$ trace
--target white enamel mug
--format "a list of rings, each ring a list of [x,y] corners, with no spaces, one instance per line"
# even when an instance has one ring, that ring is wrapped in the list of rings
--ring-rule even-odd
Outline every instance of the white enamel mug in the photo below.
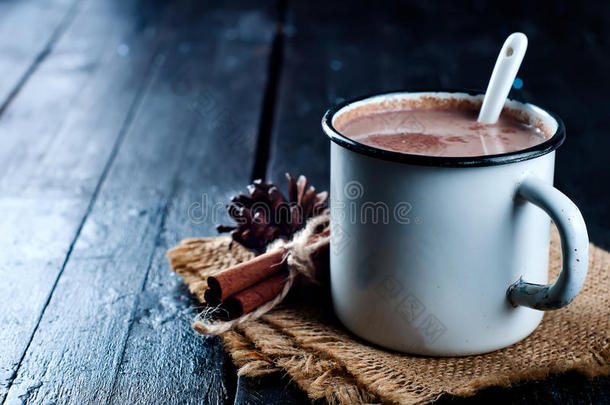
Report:
[[[323,130],[331,139],[331,289],[334,308],[338,317],[349,330],[368,341],[390,349],[423,355],[451,356],[483,353],[506,347],[528,336],[541,322],[545,310],[558,309],[570,303],[584,284],[588,262],[588,237],[583,219],[577,207],[553,185],[555,150],[565,139],[565,130],[560,118],[535,106],[508,100],[505,108],[517,109],[530,123],[543,125],[553,136],[543,143],[517,152],[479,157],[437,157],[405,154],[374,148],[349,139],[335,129],[335,124],[359,109],[387,110],[422,97],[467,99],[479,104],[483,96],[464,92],[432,92],[388,93],[346,102],[328,111],[322,121]],[[555,222],[561,236],[563,268],[557,280],[547,285],[550,230],[550,218]]]

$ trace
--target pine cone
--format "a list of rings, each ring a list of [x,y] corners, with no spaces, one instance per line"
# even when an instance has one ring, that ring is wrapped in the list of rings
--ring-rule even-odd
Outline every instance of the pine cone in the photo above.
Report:
[[[227,226],[221,225],[216,228],[220,232],[230,232],[233,240],[248,248],[262,253],[268,244],[278,238],[290,239],[295,232],[302,228],[308,218],[328,212],[328,191],[317,193],[314,187],[310,186],[305,176],[301,175],[298,180],[288,173],[285,174],[288,181],[288,198],[285,197],[275,184],[256,180],[248,187],[248,191],[232,198],[231,203],[227,208],[230,216],[236,222],[237,226]]]

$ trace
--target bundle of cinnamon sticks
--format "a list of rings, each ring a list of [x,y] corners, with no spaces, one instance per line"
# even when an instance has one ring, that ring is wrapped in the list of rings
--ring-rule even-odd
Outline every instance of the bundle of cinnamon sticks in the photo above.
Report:
[[[233,266],[207,278],[208,287],[204,294],[206,303],[219,309],[214,313],[219,319],[230,320],[237,318],[252,311],[271,300],[279,294],[286,283],[289,272],[287,267],[286,258],[290,251],[284,247],[279,247],[256,257],[248,261]],[[323,266],[327,263],[328,249],[328,243],[312,253],[311,258],[315,266]],[[321,237],[328,236],[330,232],[328,226],[321,232],[308,237],[307,243],[313,243]]]

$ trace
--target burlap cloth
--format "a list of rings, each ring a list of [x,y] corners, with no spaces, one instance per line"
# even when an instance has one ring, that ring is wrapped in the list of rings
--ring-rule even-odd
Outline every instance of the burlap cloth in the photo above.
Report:
[[[610,253],[591,244],[588,278],[579,296],[567,308],[547,312],[537,330],[526,339],[512,346],[489,354],[454,358],[432,358],[407,355],[372,347],[346,331],[334,317],[328,301],[319,297],[315,292],[302,294],[255,321],[250,322],[222,335],[225,346],[239,370],[239,375],[254,376],[280,371],[287,373],[313,400],[325,398],[330,403],[350,404],[372,402],[415,404],[432,402],[444,394],[468,396],[488,386],[506,386],[521,381],[542,378],[549,374],[577,371],[591,377],[610,374],[610,279],[608,273],[610,265]],[[251,253],[235,244],[229,250],[229,237],[187,239],[173,252],[172,265],[198,300],[203,301],[206,276],[251,257]],[[550,278],[559,274],[561,255],[557,234],[553,232],[550,254]]]

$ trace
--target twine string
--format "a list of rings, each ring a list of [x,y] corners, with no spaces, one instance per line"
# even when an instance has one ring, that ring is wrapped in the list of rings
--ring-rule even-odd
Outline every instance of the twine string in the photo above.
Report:
[[[282,290],[271,300],[260,306],[256,309],[235,319],[227,321],[212,321],[209,312],[205,311],[197,315],[191,327],[198,332],[204,334],[219,335],[232,329],[239,324],[258,319],[281,303],[289,293],[299,275],[313,281],[316,281],[316,267],[312,260],[312,253],[329,243],[331,236],[321,236],[311,243],[309,240],[320,226],[329,222],[329,215],[322,215],[310,219],[302,230],[295,234],[291,241],[277,240],[268,247],[268,252],[283,246],[286,250],[284,259],[288,268],[288,274]]]

